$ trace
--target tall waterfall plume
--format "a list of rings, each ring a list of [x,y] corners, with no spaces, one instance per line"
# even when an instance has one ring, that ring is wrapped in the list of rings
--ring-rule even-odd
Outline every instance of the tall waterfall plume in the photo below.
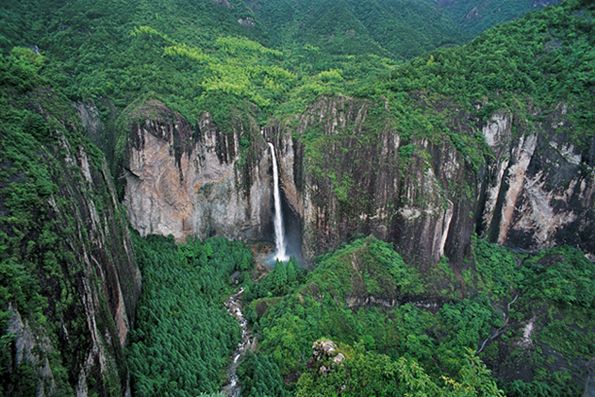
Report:
[[[275,208],[274,223],[275,234],[276,250],[275,259],[284,262],[289,259],[286,254],[286,246],[284,232],[282,213],[280,195],[279,184],[278,169],[275,152],[275,149],[272,143],[268,143],[271,151],[273,168],[274,190],[274,204]]]

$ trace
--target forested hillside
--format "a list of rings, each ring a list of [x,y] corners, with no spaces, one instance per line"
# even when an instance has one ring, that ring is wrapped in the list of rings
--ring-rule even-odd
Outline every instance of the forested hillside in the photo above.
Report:
[[[569,247],[547,251],[535,257],[523,260],[509,251],[477,239],[472,246],[475,268],[456,274],[442,261],[431,274],[425,275],[403,261],[390,245],[370,237],[358,240],[320,258],[315,269],[304,281],[292,282],[289,273],[283,284],[288,290],[279,290],[275,284],[257,284],[256,294],[248,287],[245,299],[250,303],[248,314],[259,334],[261,351],[258,360],[277,362],[285,380],[298,378],[297,396],[330,395],[340,390],[342,395],[399,395],[409,392],[433,395],[498,395],[496,384],[509,396],[565,396],[580,395],[586,374],[582,360],[595,355],[592,306],[594,281],[591,275],[595,267],[581,252]],[[332,340],[336,345],[333,353],[312,358],[313,341]],[[283,265],[278,264],[268,278],[282,279]],[[491,377],[480,359],[489,364],[498,380]],[[343,355],[341,363],[333,362],[338,353]],[[250,395],[263,395],[255,390]]]
[[[439,0],[438,4],[458,25],[466,31],[474,35],[478,34],[487,29],[500,23],[506,22],[520,17],[529,12],[551,5],[559,4],[562,1],[556,0],[523,0],[519,1],[511,0],[498,1],[488,0],[478,2],[466,0]]]
[[[17,48],[0,61],[0,325],[2,335],[0,345],[0,395],[12,396],[96,394],[103,395],[122,395],[130,387],[123,346],[133,322],[136,303],[139,299],[141,278],[134,256],[126,219],[118,203],[113,181],[102,153],[83,136],[83,129],[74,106],[39,73],[47,59],[29,49]]]
[[[399,0],[339,1],[148,0],[133,2],[110,0],[25,0],[0,4],[0,394],[8,396],[211,396],[231,387],[228,363],[244,332],[223,305],[227,297],[239,291],[253,340],[237,368],[242,396],[422,396],[578,396],[595,385],[595,264],[595,6],[588,0],[572,0],[543,9],[550,1]],[[273,239],[272,160],[269,141],[276,154],[287,238],[296,257],[285,263],[264,262]]]

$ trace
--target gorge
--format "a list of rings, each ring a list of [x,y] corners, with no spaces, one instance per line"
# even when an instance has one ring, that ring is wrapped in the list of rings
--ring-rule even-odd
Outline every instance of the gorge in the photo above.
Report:
[[[218,396],[222,393],[247,397],[408,395],[573,396],[593,394],[595,343],[595,4],[584,0],[553,1],[431,0],[284,0],[58,1],[25,0],[3,4],[0,16],[0,396]]]
[[[556,134],[565,122],[566,106],[561,104],[541,122],[534,124],[519,114],[498,110],[483,123],[459,107],[447,108],[440,102],[431,105],[458,115],[447,122],[463,135],[481,134],[488,150],[495,154],[481,160],[485,165],[478,166],[456,147],[456,141],[415,138],[405,141],[395,129],[384,127],[366,144],[358,143],[357,136],[369,134],[370,125],[388,125],[409,122],[409,116],[384,111],[380,116],[371,114],[388,104],[338,96],[334,99],[322,98],[301,115],[295,117],[297,126],[275,122],[264,128],[264,137],[248,125],[238,126],[221,151],[217,152],[214,133],[206,119],[195,144],[166,153],[169,147],[176,147],[176,130],[159,116],[142,123],[166,135],[160,139],[140,125],[134,127],[131,142],[155,142],[160,149],[130,147],[125,203],[135,229],[157,232],[161,219],[174,218],[182,222],[168,221],[164,234],[172,233],[178,240],[192,232],[204,238],[209,236],[209,231],[249,241],[263,239],[272,219],[278,237],[277,198],[274,177],[267,173],[266,137],[274,139],[279,149],[279,178],[284,200],[303,225],[304,256],[309,260],[357,234],[371,234],[394,243],[409,261],[428,266],[446,255],[454,264],[461,263],[467,253],[471,234],[477,233],[510,248],[532,252],[563,244],[577,245],[593,258],[595,247],[590,236],[595,226],[591,208],[595,185],[589,166],[595,162],[595,144],[592,138],[577,145],[568,134]],[[255,141],[247,155],[252,160],[239,172],[236,165],[243,159],[239,142],[244,134]],[[315,139],[322,149],[318,159],[307,155],[310,131],[320,131]],[[177,194],[174,201],[167,198],[171,191],[181,192],[187,186],[199,189]],[[147,172],[160,162],[159,177],[148,177]],[[210,210],[224,203],[228,203],[226,209]],[[207,158],[200,167],[196,155]],[[242,197],[239,193],[239,185],[249,195]],[[138,164],[135,158],[143,158],[144,164]],[[151,221],[140,224],[140,217]],[[187,123],[181,118],[178,125]]]

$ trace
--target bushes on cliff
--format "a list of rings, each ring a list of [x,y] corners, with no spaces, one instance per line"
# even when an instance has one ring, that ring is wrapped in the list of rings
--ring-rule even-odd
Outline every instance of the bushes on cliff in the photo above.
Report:
[[[41,76],[46,65],[44,58],[28,48],[15,48],[9,56],[0,57],[0,309],[0,394],[15,395],[43,394],[50,390],[57,395],[72,395],[75,387],[71,382],[78,380],[82,373],[95,373],[95,367],[88,367],[89,358],[113,360],[117,364],[88,383],[78,383],[92,394],[104,389],[118,395],[125,382],[120,383],[119,376],[126,377],[127,369],[122,365],[123,356],[107,297],[119,287],[117,283],[103,283],[99,275],[126,265],[133,266],[124,250],[126,236],[120,228],[118,208],[113,205],[108,176],[102,172],[102,154],[84,138],[70,101],[53,88],[52,80]],[[12,318],[12,334],[6,330],[8,318]],[[89,318],[96,320],[94,331],[89,329]],[[91,332],[97,332],[100,340],[91,340]],[[91,349],[100,345],[101,352]],[[93,263],[93,270],[84,266]]]

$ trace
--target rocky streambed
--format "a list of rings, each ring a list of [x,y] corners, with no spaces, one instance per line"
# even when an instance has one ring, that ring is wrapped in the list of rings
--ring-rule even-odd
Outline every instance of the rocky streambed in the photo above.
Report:
[[[248,349],[253,345],[252,334],[248,327],[247,321],[241,309],[241,302],[244,289],[242,286],[239,291],[229,296],[224,304],[230,314],[236,318],[240,324],[242,331],[241,341],[239,343],[231,358],[231,361],[227,369],[228,382],[222,387],[221,392],[230,397],[240,397],[240,387],[237,372],[238,365]]]

